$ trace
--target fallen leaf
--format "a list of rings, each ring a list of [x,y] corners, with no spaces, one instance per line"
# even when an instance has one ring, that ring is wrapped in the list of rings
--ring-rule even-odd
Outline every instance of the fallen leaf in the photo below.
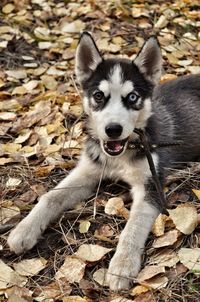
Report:
[[[61,25],[60,30],[64,33],[78,33],[82,31],[85,27],[85,24],[79,19],[77,20],[76,20],[70,23],[68,22],[61,22]]]
[[[39,295],[36,296],[38,297],[34,297],[34,300],[40,302],[46,301],[48,302],[52,301],[53,302],[62,299],[63,295],[68,295],[70,294],[72,290],[65,278],[61,278],[61,279],[55,281],[45,286],[40,286],[39,290],[41,291]]]
[[[55,275],[55,279],[58,280],[64,277],[69,283],[80,282],[84,275],[86,265],[83,260],[77,258],[73,256],[66,256],[64,264],[62,265],[56,273]]]
[[[124,207],[124,203],[122,198],[118,197],[113,197],[108,200],[105,206],[105,213],[111,215],[118,215],[122,216],[126,219],[130,218],[129,217],[129,211]]]
[[[75,255],[79,257],[85,261],[92,262],[98,261],[106,254],[112,250],[113,249],[103,247],[99,245],[88,244],[84,244],[80,246],[75,254]]]
[[[12,12],[15,8],[15,6],[11,3],[10,3],[6,4],[6,5],[2,7],[2,11],[4,14],[8,14]]]
[[[12,112],[1,112],[0,115],[0,120],[7,121],[12,121],[16,118],[16,114]]]
[[[149,291],[149,287],[147,287],[143,285],[139,285],[135,286],[131,291],[130,294],[132,296],[137,296],[141,295],[141,294],[146,292]]]
[[[171,230],[167,232],[163,235],[158,238],[155,239],[152,245],[154,248],[158,248],[166,246],[168,246],[172,245],[177,241],[180,234],[178,230]]]
[[[15,285],[10,288],[7,288],[5,292],[6,294],[7,299],[8,297],[8,302],[28,302],[32,301],[32,294],[33,292],[24,287],[20,287]]]
[[[23,276],[33,276],[37,274],[43,269],[46,267],[47,262],[48,261],[43,258],[33,258],[29,259],[26,259],[19,262],[13,264],[15,271],[19,274]]]
[[[168,23],[169,22],[165,15],[161,15],[158,20],[155,24],[154,27],[157,28],[161,29],[162,28],[166,27],[166,26]]]
[[[45,75],[41,76],[41,78],[42,82],[46,88],[50,90],[54,90],[56,89],[58,84],[56,80],[55,81],[54,77],[46,75]]]
[[[153,302],[155,300],[155,296],[153,292],[152,294],[152,291],[148,291],[148,292],[140,294],[140,295],[135,297],[134,300],[134,302]]]
[[[200,190],[194,189],[192,189],[193,193],[196,195],[199,200],[200,200]]]
[[[19,186],[22,181],[21,179],[9,177],[9,178],[6,183],[6,187],[8,188],[11,187],[15,187]]]
[[[1,260],[0,261],[0,277],[1,275],[0,282],[0,293],[5,292],[3,291],[7,288],[15,285],[24,286],[27,282],[28,281],[26,277],[21,276],[6,264]]]
[[[137,281],[140,283],[146,280],[150,279],[155,276],[161,273],[165,273],[165,267],[163,266],[151,265],[153,266],[147,266],[143,268],[145,269],[142,269],[139,273],[137,277]]]
[[[82,233],[87,233],[89,229],[91,224],[90,221],[86,220],[84,220],[80,222],[79,227],[79,232]]]
[[[0,210],[0,225],[3,224],[4,224],[9,221],[13,218],[16,217],[20,215],[20,209],[16,206],[11,206],[7,207],[1,207]]]
[[[83,298],[79,296],[69,296],[67,297],[63,297],[62,300],[64,302],[89,302],[91,301],[86,298]]]
[[[15,69],[17,70],[6,70],[5,73],[10,77],[15,78],[13,79],[18,79],[18,80],[27,78],[27,74],[25,69],[17,69],[19,70]]]
[[[169,280],[168,279],[166,276],[156,276],[150,279],[145,281],[144,284],[149,287],[153,289],[159,289],[167,286]]]
[[[157,237],[158,237],[164,234],[165,228],[165,223],[168,217],[166,215],[160,214],[156,219],[152,227],[152,233]]]
[[[160,266],[173,267],[179,260],[179,258],[175,251],[174,251],[170,249],[167,249],[151,256],[149,260],[149,264],[156,264]]]
[[[112,299],[108,302],[132,302],[132,300],[126,298],[121,296],[119,296],[117,297]]]
[[[199,274],[200,272],[200,248],[182,248],[178,251],[178,255],[181,263],[185,266],[190,270],[191,270],[195,273]]]
[[[93,280],[97,282],[99,285],[104,286],[108,286],[108,283],[106,279],[107,269],[103,268],[102,268],[98,269],[98,270],[94,272],[93,276]]]
[[[195,206],[189,205],[184,205],[177,206],[177,208],[172,210],[168,210],[170,217],[173,221],[177,229],[183,233],[187,235],[191,234],[194,230],[196,227],[198,223],[197,210]]]
[[[99,229],[95,230],[95,235],[98,236],[110,237],[114,235],[114,232],[112,228],[108,225],[102,225]]]

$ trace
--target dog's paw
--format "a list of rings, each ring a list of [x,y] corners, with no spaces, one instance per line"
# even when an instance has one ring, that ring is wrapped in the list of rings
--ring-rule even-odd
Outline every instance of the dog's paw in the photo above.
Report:
[[[7,242],[9,246],[11,251],[15,252],[16,254],[20,254],[26,251],[31,249],[37,242],[41,234],[41,232],[38,227],[38,226],[33,225],[24,220],[25,221],[20,222],[14,230],[12,230],[8,238]]]
[[[129,255],[126,251],[118,253],[117,251],[116,253],[111,260],[107,274],[107,281],[111,290],[116,291],[125,290],[130,288],[132,283],[134,279],[138,274],[140,269],[141,261],[141,255],[137,252],[130,254]]]

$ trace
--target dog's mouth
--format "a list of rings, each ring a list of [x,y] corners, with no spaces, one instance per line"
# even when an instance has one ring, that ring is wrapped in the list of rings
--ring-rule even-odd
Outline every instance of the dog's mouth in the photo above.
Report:
[[[105,152],[106,153],[111,156],[116,156],[122,154],[125,150],[127,146],[128,138],[121,140],[114,140],[104,141],[103,144],[103,148]]]

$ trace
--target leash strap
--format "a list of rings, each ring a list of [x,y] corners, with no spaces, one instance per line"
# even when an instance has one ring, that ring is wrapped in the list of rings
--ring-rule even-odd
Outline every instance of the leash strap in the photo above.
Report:
[[[144,148],[144,151],[148,161],[149,166],[152,176],[159,198],[159,207],[161,207],[162,211],[163,214],[167,213],[166,208],[166,200],[163,192],[162,187],[159,180],[156,170],[151,153],[152,147],[145,132],[141,129],[135,129],[134,132],[138,134],[142,144]]]

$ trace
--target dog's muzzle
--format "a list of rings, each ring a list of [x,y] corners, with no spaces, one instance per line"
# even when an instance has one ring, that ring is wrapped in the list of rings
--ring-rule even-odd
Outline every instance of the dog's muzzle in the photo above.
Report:
[[[111,156],[116,156],[122,154],[125,150],[127,146],[128,140],[128,138],[121,140],[112,140],[104,141],[102,146],[104,150],[105,153]]]

